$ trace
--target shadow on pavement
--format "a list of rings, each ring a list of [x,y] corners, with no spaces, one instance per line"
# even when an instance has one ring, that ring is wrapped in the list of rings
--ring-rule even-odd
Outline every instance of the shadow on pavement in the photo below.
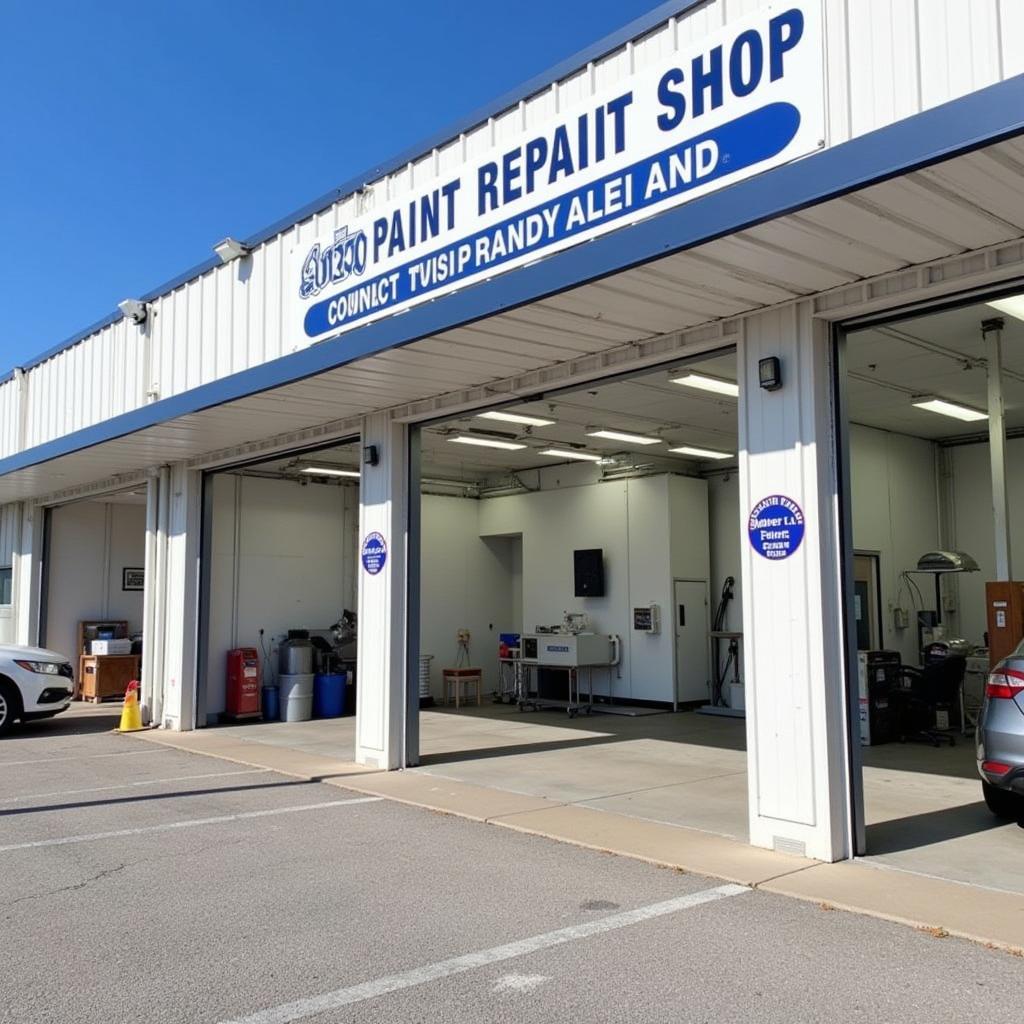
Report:
[[[918,814],[873,824],[867,827],[867,848],[870,855],[891,853],[924,847],[1002,827],[1009,823],[993,816],[982,801]]]

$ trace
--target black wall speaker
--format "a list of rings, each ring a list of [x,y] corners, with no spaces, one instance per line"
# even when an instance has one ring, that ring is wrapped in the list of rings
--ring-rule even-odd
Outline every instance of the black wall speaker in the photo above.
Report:
[[[574,551],[574,569],[575,597],[604,597],[605,589],[603,554],[603,549],[583,549]]]

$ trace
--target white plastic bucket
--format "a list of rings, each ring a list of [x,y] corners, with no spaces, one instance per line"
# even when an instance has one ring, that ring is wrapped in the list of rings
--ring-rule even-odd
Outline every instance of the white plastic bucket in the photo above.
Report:
[[[298,722],[310,720],[312,716],[314,674],[278,675],[280,710],[280,720],[284,722]]]

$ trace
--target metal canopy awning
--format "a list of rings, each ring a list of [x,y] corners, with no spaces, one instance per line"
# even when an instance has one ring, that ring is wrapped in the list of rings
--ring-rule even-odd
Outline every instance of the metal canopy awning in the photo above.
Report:
[[[51,494],[158,465],[501,380],[523,372],[845,286],[905,268],[1024,237],[1024,211],[1018,196],[1024,173],[1024,76],[1020,76],[703,198],[510,273],[293,354],[150,405],[0,461],[0,503]]]

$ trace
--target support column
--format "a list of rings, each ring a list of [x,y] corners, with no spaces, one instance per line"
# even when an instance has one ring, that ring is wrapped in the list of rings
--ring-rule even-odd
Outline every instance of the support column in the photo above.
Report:
[[[995,580],[1008,581],[1013,580],[1009,517],[1009,503],[1006,479],[1006,441],[1001,349],[1001,334],[1004,324],[1003,318],[992,318],[982,322],[982,331],[986,349],[987,364],[989,440],[995,552]]]
[[[159,494],[158,477],[154,472],[147,477],[144,561],[143,628],[143,647],[141,671],[141,702],[144,722],[148,724],[155,720],[154,707],[155,678],[154,673],[154,629],[156,594],[156,568]]]
[[[839,477],[836,457],[831,346],[827,326],[813,319],[809,303],[748,318],[740,353],[740,477],[746,722],[748,747],[750,843],[832,862],[854,853],[849,732],[843,635]],[[781,359],[783,387],[771,392],[759,387],[759,360],[775,356]],[[786,502],[768,502],[756,528],[751,522],[753,510],[772,495],[788,499],[796,511],[786,512]]]
[[[15,643],[23,645],[37,645],[39,641],[39,617],[42,576],[45,510],[28,502],[22,502],[20,506],[18,531],[13,553],[12,576],[12,596],[15,617],[14,630]]]
[[[362,445],[376,447],[378,465],[363,463],[360,490],[360,530],[359,603],[356,761],[386,770],[403,767],[417,759],[408,757],[405,749],[406,691],[407,540],[409,497],[408,427],[393,422],[387,414],[370,415],[363,422]]]
[[[159,512],[166,514],[166,529],[162,610],[159,603],[154,612],[160,620],[156,632],[163,632],[163,638],[153,655],[161,669],[156,676],[156,709],[161,712],[160,721],[167,728],[185,731],[195,728],[195,699],[198,622],[202,475],[177,463],[168,472],[167,500],[160,498]],[[158,552],[157,561],[159,577],[160,557]],[[158,525],[158,541],[162,531]]]

